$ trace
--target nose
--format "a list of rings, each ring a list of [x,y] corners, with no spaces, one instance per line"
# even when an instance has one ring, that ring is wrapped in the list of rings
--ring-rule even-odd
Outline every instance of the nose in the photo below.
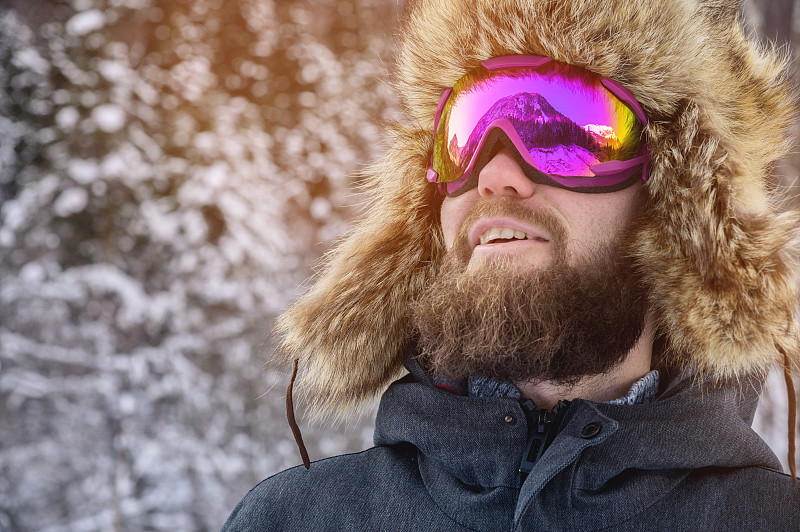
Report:
[[[510,151],[504,148],[495,155],[480,172],[478,179],[478,188],[480,196],[516,196],[523,199],[532,196],[537,185],[526,176]]]

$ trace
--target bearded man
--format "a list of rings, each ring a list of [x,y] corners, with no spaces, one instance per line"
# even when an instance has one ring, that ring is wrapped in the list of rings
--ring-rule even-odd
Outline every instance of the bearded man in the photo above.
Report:
[[[294,366],[311,412],[344,413],[383,391],[372,448],[361,453],[308,462],[263,481],[242,500],[226,523],[225,530],[800,530],[800,488],[750,426],[765,373],[774,365],[784,369],[789,387],[800,353],[798,313],[798,213],[783,207],[769,176],[770,166],[792,146],[788,131],[795,108],[784,59],[747,39],[734,0],[417,0],[408,14],[398,60],[397,84],[409,121],[390,130],[391,148],[368,172],[374,197],[370,210],[333,254],[314,286],[279,320],[283,358]]]

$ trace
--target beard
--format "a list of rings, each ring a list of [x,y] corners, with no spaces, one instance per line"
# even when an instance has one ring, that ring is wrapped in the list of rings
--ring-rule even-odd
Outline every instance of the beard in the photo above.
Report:
[[[574,264],[569,264],[565,246],[565,233],[558,220],[547,212],[530,210],[513,203],[479,201],[467,219],[435,278],[412,306],[413,322],[418,335],[419,359],[426,369],[439,376],[459,380],[472,376],[488,376],[512,382],[550,382],[571,387],[584,377],[606,373],[623,361],[642,335],[647,311],[646,295],[631,259],[624,250],[630,229],[614,240],[603,245]],[[553,252],[551,264],[543,269],[527,270],[505,257],[469,264],[471,252],[466,233],[472,219],[499,213],[509,214],[549,230]]]

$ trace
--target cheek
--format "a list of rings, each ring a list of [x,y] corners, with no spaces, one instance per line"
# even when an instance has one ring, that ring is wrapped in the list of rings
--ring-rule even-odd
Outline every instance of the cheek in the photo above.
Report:
[[[569,217],[573,220],[573,239],[583,245],[592,246],[599,242],[609,241],[622,233],[631,222],[640,198],[641,183],[623,190],[611,193],[594,195],[588,194],[581,196],[578,201],[567,207],[571,212]]]
[[[451,248],[457,234],[466,215],[466,208],[462,205],[466,202],[460,201],[465,195],[454,197],[446,197],[443,202],[441,208],[441,222],[443,234],[447,248]]]

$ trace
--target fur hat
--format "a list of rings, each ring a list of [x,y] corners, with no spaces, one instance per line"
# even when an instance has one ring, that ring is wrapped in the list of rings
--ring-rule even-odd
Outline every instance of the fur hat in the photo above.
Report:
[[[277,331],[283,338],[279,358],[300,363],[299,386],[315,412],[347,411],[380,393],[401,370],[403,357],[413,339],[409,306],[434,275],[444,251],[439,215],[440,197],[425,177],[432,148],[434,114],[442,92],[484,59],[511,54],[545,55],[618,81],[632,91],[650,118],[647,129],[652,151],[646,218],[637,229],[634,255],[649,292],[650,304],[666,342],[666,364],[694,370],[696,376],[728,379],[800,360],[798,313],[799,215],[781,206],[769,176],[775,161],[791,148],[790,128],[796,108],[786,58],[748,39],[740,17],[738,0],[420,0],[413,2],[405,26],[396,69],[396,86],[409,120],[388,131],[390,145],[385,155],[365,172],[369,209],[327,258],[313,286],[278,320]]]

